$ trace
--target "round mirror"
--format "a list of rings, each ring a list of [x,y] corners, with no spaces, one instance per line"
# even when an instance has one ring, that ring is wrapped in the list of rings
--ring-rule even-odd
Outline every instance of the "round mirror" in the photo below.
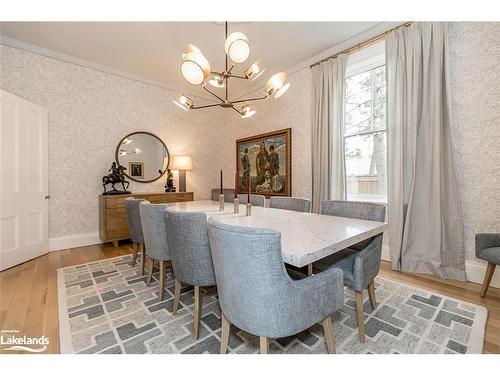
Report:
[[[161,177],[167,170],[169,163],[169,153],[167,148],[163,141],[153,134],[146,132],[134,132],[124,137],[119,143],[116,149],[115,156],[117,164],[126,168],[125,173],[127,177],[134,181],[146,183],[154,181]]]

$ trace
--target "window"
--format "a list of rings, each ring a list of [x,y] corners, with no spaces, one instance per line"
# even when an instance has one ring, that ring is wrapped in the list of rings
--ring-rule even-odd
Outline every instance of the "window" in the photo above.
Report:
[[[347,200],[387,202],[386,129],[386,92],[385,59],[383,48],[377,45],[361,51],[348,60],[345,84],[346,88],[345,105],[345,117],[344,144]]]

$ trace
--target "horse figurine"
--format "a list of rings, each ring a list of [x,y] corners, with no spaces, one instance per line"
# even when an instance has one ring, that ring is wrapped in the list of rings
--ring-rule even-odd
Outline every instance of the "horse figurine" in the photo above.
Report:
[[[125,175],[124,170],[128,169],[122,166],[117,166],[116,162],[113,162],[111,168],[108,170],[112,172],[107,175],[102,177],[102,180],[104,191],[103,195],[118,194],[128,194],[130,193],[127,189],[129,185],[129,182],[125,180]],[[122,183],[123,191],[115,189],[115,183]],[[106,184],[111,184],[113,190],[109,191],[106,190]]]

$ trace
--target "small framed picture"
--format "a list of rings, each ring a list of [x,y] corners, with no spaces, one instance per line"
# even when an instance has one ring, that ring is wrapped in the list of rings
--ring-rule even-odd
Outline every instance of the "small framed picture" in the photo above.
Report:
[[[129,169],[130,177],[138,179],[144,179],[144,163],[142,162],[129,162]]]

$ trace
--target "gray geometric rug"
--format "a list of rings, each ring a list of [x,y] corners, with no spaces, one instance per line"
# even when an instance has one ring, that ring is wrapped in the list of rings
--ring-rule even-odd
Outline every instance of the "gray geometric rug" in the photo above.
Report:
[[[170,273],[166,283],[167,289],[163,303],[157,300],[157,272],[150,287],[146,286],[146,277],[139,275],[138,268],[129,265],[132,256],[129,255],[58,269],[59,314],[61,353],[218,353],[220,340],[220,309],[215,290],[204,290],[200,334],[198,341],[191,340],[193,292],[191,287],[184,287],[177,317],[171,314],[174,282]],[[338,353],[482,353],[487,310],[483,307],[379,277],[375,282],[378,307],[373,311],[365,293],[366,344],[358,342],[353,293],[345,289],[345,304],[342,310],[334,314],[334,336]],[[270,341],[270,353],[326,353],[322,326],[317,324],[312,329],[294,336]],[[228,353],[259,353],[259,338],[240,330],[232,324]]]

